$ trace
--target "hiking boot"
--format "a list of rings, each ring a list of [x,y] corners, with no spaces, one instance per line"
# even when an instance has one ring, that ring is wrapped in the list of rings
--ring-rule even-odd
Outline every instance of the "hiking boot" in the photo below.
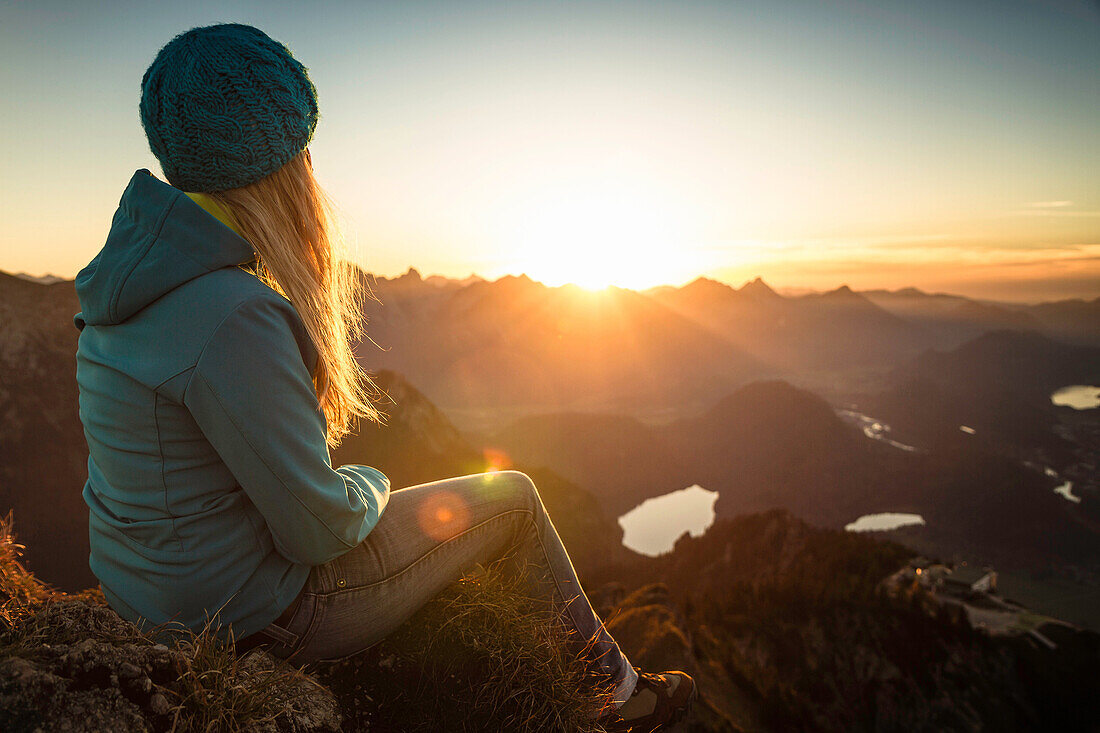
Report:
[[[679,671],[668,671],[658,674],[644,672],[636,667],[638,681],[635,689],[624,704],[600,721],[609,733],[649,733],[666,729],[684,718],[697,696],[697,688],[691,676]]]

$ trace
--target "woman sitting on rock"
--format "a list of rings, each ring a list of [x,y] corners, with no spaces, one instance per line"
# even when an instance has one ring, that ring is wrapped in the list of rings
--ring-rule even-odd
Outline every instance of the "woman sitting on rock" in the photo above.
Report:
[[[695,696],[695,683],[684,673],[647,674],[633,668],[587,602],[565,549],[530,478],[517,470],[469,475],[392,491],[383,472],[360,464],[332,467],[329,455],[356,417],[381,419],[370,401],[373,386],[352,353],[361,331],[362,280],[341,256],[307,148],[319,116],[315,89],[304,68],[284,46],[251,26],[228,24],[193,29],[173,39],[159,53],[143,77],[139,116],[168,184],[139,169],[125,190],[104,247],[76,278],[80,412],[90,453],[84,497],[90,509],[91,566],[109,603],[121,616],[142,626],[174,623],[198,631],[213,617],[241,651],[262,644],[277,656],[300,663],[350,656],[378,642],[471,567],[507,557],[533,564],[546,580],[535,585],[554,602],[577,640],[586,640],[599,669],[615,682],[607,728],[650,731],[682,716]],[[462,512],[431,512],[442,498],[459,501]]]

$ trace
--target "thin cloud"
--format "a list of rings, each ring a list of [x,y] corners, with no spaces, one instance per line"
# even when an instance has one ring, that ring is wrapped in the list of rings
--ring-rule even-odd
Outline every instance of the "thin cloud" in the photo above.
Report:
[[[1040,201],[1027,204],[1030,208],[1045,209],[1062,208],[1072,206],[1074,202],[1069,200],[1053,200],[1051,201]]]
[[[1051,209],[1030,209],[1014,212],[1010,212],[1008,216],[1037,216],[1054,217],[1077,218],[1085,218],[1100,217],[1100,211],[1067,210]]]

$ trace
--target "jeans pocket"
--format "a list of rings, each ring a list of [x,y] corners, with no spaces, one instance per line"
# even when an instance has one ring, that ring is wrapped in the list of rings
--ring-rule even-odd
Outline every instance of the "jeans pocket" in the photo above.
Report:
[[[318,657],[311,648],[314,639],[324,619],[326,603],[326,597],[315,594],[309,592],[303,599],[302,607],[308,606],[308,617],[304,617],[302,625],[295,624],[295,631],[298,635],[298,639],[292,648],[286,649],[286,653],[281,658],[291,663],[299,666],[317,661]]]
[[[269,650],[273,655],[283,659],[288,659],[297,654],[312,631],[317,614],[319,597],[313,592],[303,592],[298,606],[284,628],[274,630],[274,633],[268,632],[270,636],[288,637],[284,642],[273,645]]]

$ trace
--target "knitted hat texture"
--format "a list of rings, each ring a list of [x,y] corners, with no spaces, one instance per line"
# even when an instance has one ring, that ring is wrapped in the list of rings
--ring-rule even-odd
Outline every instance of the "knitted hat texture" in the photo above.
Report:
[[[286,47],[255,27],[239,24],[222,24],[191,29],[175,37],[161,49],[143,77],[140,116],[152,151],[172,186],[191,192],[215,192],[248,185],[278,170],[308,146],[318,117],[316,90],[305,68]]]

